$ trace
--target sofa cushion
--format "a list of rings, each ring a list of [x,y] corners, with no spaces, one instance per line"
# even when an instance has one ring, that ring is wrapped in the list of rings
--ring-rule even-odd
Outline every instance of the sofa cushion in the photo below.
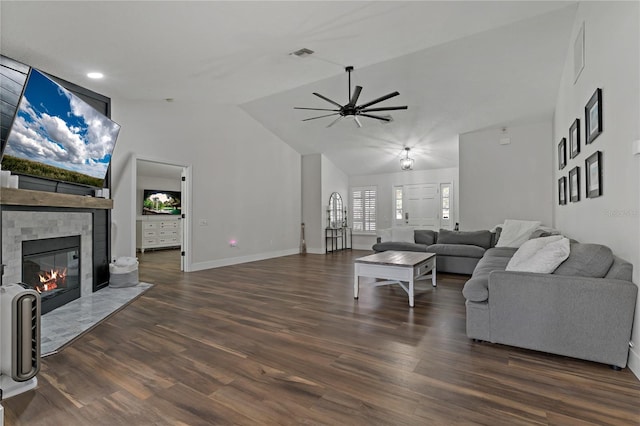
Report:
[[[615,279],[627,281],[632,281],[633,269],[633,265],[629,262],[622,259],[614,255],[614,260],[612,265],[604,278]]]
[[[440,229],[437,240],[437,244],[451,244],[474,245],[487,249],[491,247],[492,235],[488,230],[476,231],[453,231],[444,229]]]
[[[418,244],[405,242],[381,242],[373,245],[372,249],[376,252],[391,251],[405,251],[422,252],[426,252],[426,245],[422,244]]]
[[[576,243],[572,243],[570,247],[570,252],[569,256],[553,273],[557,275],[602,278],[607,274],[613,262],[613,254],[610,248],[603,245],[596,244]]]
[[[540,225],[540,221],[507,220],[503,223],[500,237],[496,243],[496,247],[518,247],[528,240],[531,235]]]
[[[414,229],[410,227],[393,227],[392,230],[392,242],[402,242],[413,243],[415,242],[414,237]]]
[[[490,257],[494,256],[499,257],[506,257],[511,258],[515,253],[518,249],[517,248],[507,247],[494,247],[486,251],[485,256],[486,257]]]
[[[432,230],[415,230],[414,235],[414,240],[416,244],[420,244],[431,245],[436,243],[437,239],[437,233]]]
[[[434,244],[427,247],[426,251],[430,253],[435,253],[440,256],[454,256],[459,257],[482,258],[486,250],[483,248],[475,245],[453,244]]]
[[[468,301],[481,302],[487,300],[489,296],[488,288],[489,276],[490,273],[496,270],[504,271],[509,261],[509,257],[504,257],[494,256],[490,257],[484,256],[478,263],[473,273],[472,278],[465,283],[463,290],[463,295]]]
[[[506,268],[507,271],[517,271],[550,274],[569,256],[570,245],[569,240],[559,235],[555,236],[541,237],[529,240],[522,244],[510,260]]]

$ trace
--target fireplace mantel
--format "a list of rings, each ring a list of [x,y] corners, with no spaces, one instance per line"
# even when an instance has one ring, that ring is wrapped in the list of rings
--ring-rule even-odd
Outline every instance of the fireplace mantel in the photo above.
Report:
[[[58,193],[40,191],[9,188],[0,188],[0,204],[5,205],[23,206],[54,207],[86,208],[93,209],[113,209],[113,200],[109,199]]]

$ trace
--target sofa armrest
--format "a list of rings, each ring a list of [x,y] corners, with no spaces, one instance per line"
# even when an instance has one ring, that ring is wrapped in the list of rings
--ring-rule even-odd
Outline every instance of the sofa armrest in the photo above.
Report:
[[[626,366],[630,338],[638,289],[633,282],[613,279],[581,277],[519,272],[495,271],[489,275],[489,302],[491,333],[491,341],[595,361],[622,367]]]

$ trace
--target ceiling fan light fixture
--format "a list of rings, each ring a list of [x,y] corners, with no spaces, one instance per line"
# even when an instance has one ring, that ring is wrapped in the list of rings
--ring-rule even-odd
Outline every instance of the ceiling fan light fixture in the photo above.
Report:
[[[414,163],[414,159],[410,158],[409,155],[410,148],[408,147],[404,147],[406,155],[405,157],[400,159],[400,166],[402,171],[412,170]]]
[[[348,103],[343,105],[316,92],[312,94],[331,104],[333,108],[294,107],[294,109],[331,112],[331,114],[325,114],[318,116],[304,119],[301,121],[308,121],[331,116],[340,116],[326,127],[330,127],[341,118],[351,116],[355,118],[361,118],[365,117],[374,119],[385,122],[389,122],[393,120],[389,114],[381,115],[378,113],[382,112],[398,110],[406,110],[409,106],[390,106],[372,107],[374,105],[399,95],[397,91],[385,95],[363,104],[358,104],[358,100],[363,88],[356,85],[352,93],[351,80],[351,74],[353,71],[354,66],[348,66],[344,68],[348,75]],[[362,127],[359,120],[355,120],[358,127]]]

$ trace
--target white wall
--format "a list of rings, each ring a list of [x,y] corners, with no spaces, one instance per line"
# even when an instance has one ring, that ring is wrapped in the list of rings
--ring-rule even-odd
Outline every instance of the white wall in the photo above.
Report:
[[[554,192],[559,178],[568,175],[569,170],[580,165],[581,179],[581,201],[561,206],[554,202],[555,226],[579,241],[601,243],[609,246],[615,254],[633,263],[634,267],[634,282],[638,283],[640,260],[639,168],[640,157],[632,155],[633,141],[640,139],[640,84],[639,53],[640,45],[639,16],[640,12],[638,2],[580,2],[568,50],[554,117],[554,140],[550,150],[556,155],[557,144],[563,136],[568,139],[569,128],[576,117],[581,119],[581,134],[584,134],[584,107],[597,87],[603,90],[603,133],[590,145],[581,144],[581,152],[575,159],[567,159],[567,166],[560,172],[554,160]],[[585,199],[584,160],[598,149],[603,153],[603,195],[594,199]],[[573,60],[573,42],[583,21],[585,22],[585,67],[574,85]],[[636,346],[631,352],[629,364],[636,375],[640,378],[640,304],[636,304],[635,323],[632,339]]]
[[[510,140],[510,144],[500,145],[500,139],[504,138],[501,128],[486,129],[461,135],[459,141],[460,193],[460,229],[465,230],[489,229],[507,219],[539,220],[546,225],[551,225],[554,196],[552,180],[553,157],[548,147],[552,137],[552,126],[551,120],[538,123],[507,127],[506,134]]]
[[[343,198],[343,202],[348,203],[348,176],[326,157],[322,154],[310,154],[302,156],[302,217],[305,224],[307,249],[308,253],[324,254],[326,245],[325,230],[327,223],[327,208],[330,196],[334,192],[338,192]]]
[[[177,102],[139,102],[114,99],[112,106],[114,119],[123,126],[113,157],[113,256],[133,256],[131,238],[135,238],[135,226],[131,212],[136,208],[131,162],[133,154],[166,163],[192,165],[192,189],[191,198],[192,226],[190,247],[192,263],[186,270],[202,269],[298,252],[301,216],[301,156],[264,128],[247,114],[237,107],[205,103],[199,104]],[[238,247],[232,248],[229,244],[230,239],[238,240]],[[198,226],[202,218],[208,222],[208,226]]]
[[[459,222],[459,172],[458,168],[444,168],[442,169],[411,171],[400,171],[396,173],[375,175],[353,176],[349,177],[349,187],[372,186],[377,186],[377,214],[376,229],[383,229],[392,227],[394,210],[393,197],[393,186],[426,183],[452,183],[454,192],[454,212],[452,218],[452,223]],[[353,235],[353,248],[370,250],[376,239],[376,235]],[[350,195],[345,201],[351,204]]]
[[[324,248],[323,244],[324,234],[322,188],[322,154],[311,154],[302,156],[302,220],[305,224],[305,239],[308,252],[317,254],[324,253]]]

